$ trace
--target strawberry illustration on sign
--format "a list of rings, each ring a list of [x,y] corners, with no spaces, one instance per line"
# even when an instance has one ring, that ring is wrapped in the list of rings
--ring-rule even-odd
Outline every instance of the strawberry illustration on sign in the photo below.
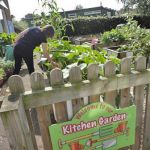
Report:
[[[127,126],[127,121],[119,123],[116,129],[115,130],[116,133],[122,132],[126,130]]]
[[[134,144],[135,138],[136,108],[134,105],[126,108],[120,109],[116,109],[109,105],[103,102],[99,102],[88,105],[80,110],[73,118],[71,121],[69,121],[62,123],[51,125],[49,128],[50,134],[52,141],[52,146],[54,150],[93,150],[97,149],[102,150],[109,149],[114,150],[128,146]]]

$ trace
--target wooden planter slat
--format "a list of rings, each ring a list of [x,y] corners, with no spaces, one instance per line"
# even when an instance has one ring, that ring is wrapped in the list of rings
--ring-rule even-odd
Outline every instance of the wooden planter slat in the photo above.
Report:
[[[119,52],[115,50],[111,49],[111,46],[110,48],[104,47],[104,48],[107,52],[108,55],[113,55],[120,59],[127,57],[129,57],[133,56],[133,53],[128,51],[123,51]],[[114,48],[113,46],[112,48]]]

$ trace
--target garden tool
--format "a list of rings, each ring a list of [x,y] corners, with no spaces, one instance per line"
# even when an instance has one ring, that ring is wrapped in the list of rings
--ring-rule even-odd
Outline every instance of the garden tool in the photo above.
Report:
[[[89,139],[86,144],[87,146],[91,147],[93,143],[95,143],[103,141],[107,141],[112,138],[119,136],[123,134],[128,134],[128,129],[124,130],[126,131],[116,133],[111,135],[108,135],[99,139],[93,140]]]
[[[105,135],[113,130],[111,129],[113,128],[108,128],[109,130],[104,132],[100,131],[95,132],[90,134],[79,137],[76,138],[71,140],[66,141],[62,141],[60,138],[58,141],[59,148],[62,149],[63,145],[67,144],[80,140],[88,138],[94,136],[100,136]]]
[[[98,136],[99,135],[99,131],[97,132],[96,132],[86,135],[70,140],[66,141],[62,141],[60,138],[58,141],[59,148],[62,149],[63,147],[63,145],[72,143],[72,142],[80,140],[94,136]]]
[[[115,137],[114,139],[110,139],[105,141],[100,145],[98,145],[94,147],[93,147],[89,149],[92,150],[102,148],[102,150],[104,150],[108,148],[113,147],[115,144],[116,146],[117,141]]]
[[[102,137],[100,138],[108,136],[113,134],[113,131],[111,130],[110,130],[103,132],[99,132],[99,137]],[[91,147],[93,144],[94,143],[98,142],[96,141],[98,140],[92,140],[91,138],[86,142],[86,146],[87,146]]]
[[[99,141],[97,139],[95,140],[89,139],[86,143],[86,146],[91,147],[93,147],[91,146],[95,143]],[[105,137],[113,134],[111,131],[110,133],[104,134],[103,137],[105,136]]]

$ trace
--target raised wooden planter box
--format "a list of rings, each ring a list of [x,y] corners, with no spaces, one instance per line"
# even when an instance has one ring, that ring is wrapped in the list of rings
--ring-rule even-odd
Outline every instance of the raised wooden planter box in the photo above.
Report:
[[[133,56],[133,53],[128,51],[123,51],[119,52],[116,50],[120,47],[118,46],[114,46],[112,47],[104,47],[104,48],[107,52],[108,55],[114,55],[118,58],[121,59],[126,57]]]
[[[78,38],[74,40],[75,45],[81,45],[86,42],[87,42],[91,43],[91,39],[83,38]]]

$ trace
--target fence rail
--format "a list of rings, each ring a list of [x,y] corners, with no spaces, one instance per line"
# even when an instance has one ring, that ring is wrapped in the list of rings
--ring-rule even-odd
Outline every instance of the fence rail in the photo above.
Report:
[[[117,108],[118,107],[122,108],[135,104],[137,108],[136,138],[135,145],[131,146],[130,149],[137,150],[141,147],[145,150],[150,150],[150,136],[149,131],[150,121],[150,114],[149,110],[150,104],[150,69],[146,69],[146,57],[138,57],[133,65],[131,58],[126,58],[122,59],[120,66],[120,70],[119,74],[116,74],[116,67],[114,63],[110,61],[106,62],[103,69],[104,76],[99,76],[100,69],[98,65],[94,64],[89,64],[87,71],[87,80],[82,80],[82,73],[79,67],[74,67],[70,69],[68,83],[65,83],[63,76],[63,72],[59,69],[55,69],[51,71],[49,76],[50,82],[50,86],[45,88],[44,78],[42,74],[35,72],[30,76],[31,87],[32,91],[25,91],[24,85],[21,77],[17,75],[10,77],[8,82],[11,93],[12,94],[7,97],[0,98],[0,113],[9,142],[11,149],[20,150],[38,150],[35,138],[33,123],[30,110],[35,109],[37,113],[38,121],[40,128],[41,135],[44,147],[44,150],[48,150],[52,149],[51,141],[48,129],[48,126],[52,124],[54,120],[57,122],[63,122],[67,120],[71,119],[74,114],[85,105],[94,102],[103,100],[108,103]],[[120,96],[120,102],[116,101],[116,96]],[[141,135],[145,136],[143,142],[141,139]]]

